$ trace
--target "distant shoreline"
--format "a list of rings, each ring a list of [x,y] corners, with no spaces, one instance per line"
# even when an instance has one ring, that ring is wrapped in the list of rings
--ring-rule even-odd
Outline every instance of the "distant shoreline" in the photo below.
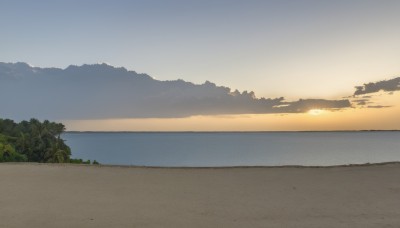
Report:
[[[196,133],[194,134],[200,133],[198,134],[205,133],[335,133],[339,133],[344,132],[342,133],[363,132],[400,132],[400,130],[333,130],[331,131],[65,131],[65,133]]]

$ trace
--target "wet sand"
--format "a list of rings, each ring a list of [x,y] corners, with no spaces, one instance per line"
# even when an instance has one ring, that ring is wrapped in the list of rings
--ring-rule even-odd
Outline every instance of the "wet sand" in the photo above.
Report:
[[[283,167],[267,168],[158,168],[33,164],[0,164],[0,227],[38,227],[42,228],[59,227],[167,227],[175,228],[182,227],[305,227],[353,227],[400,227],[400,164],[318,168]]]

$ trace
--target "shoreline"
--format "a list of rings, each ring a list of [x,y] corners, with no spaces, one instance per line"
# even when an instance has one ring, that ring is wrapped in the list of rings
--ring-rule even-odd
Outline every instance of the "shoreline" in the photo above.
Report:
[[[253,168],[262,169],[288,168],[311,169],[328,169],[332,168],[361,167],[372,167],[377,166],[396,165],[400,165],[400,161],[392,161],[388,162],[371,163],[349,164],[337,165],[317,166],[319,165],[313,166],[294,165],[260,166],[209,166],[211,167],[205,166],[194,167],[188,166],[151,166],[129,165],[123,165],[101,164],[96,165],[92,164],[85,164],[63,163],[47,163],[25,162],[8,162],[0,163],[0,165],[19,165],[26,164],[28,165],[59,166],[96,167],[100,168],[105,167],[114,168],[112,167],[119,168],[133,168],[156,169],[249,169]]]

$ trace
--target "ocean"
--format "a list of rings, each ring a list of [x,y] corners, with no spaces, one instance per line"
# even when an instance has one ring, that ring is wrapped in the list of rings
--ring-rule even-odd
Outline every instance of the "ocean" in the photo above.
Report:
[[[61,136],[71,148],[73,158],[96,160],[102,164],[175,167],[214,167],[237,166],[274,166],[289,165],[322,166],[371,163],[400,161],[400,131],[364,131],[360,132],[209,132],[205,133],[193,132],[105,132],[66,132]]]

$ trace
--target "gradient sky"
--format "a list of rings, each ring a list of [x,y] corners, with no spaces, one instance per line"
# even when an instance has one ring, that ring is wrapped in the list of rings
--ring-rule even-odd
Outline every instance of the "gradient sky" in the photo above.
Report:
[[[106,62],[115,66],[123,66],[130,70],[146,73],[160,80],[182,79],[200,84],[207,80],[235,89],[254,91],[258,97],[271,97],[284,96],[289,99],[316,98],[336,99],[353,94],[355,85],[392,78],[400,75],[400,1],[376,0],[316,1],[301,0],[295,1],[236,1],[232,0],[192,1],[145,0],[141,1],[62,0],[33,1],[5,0],[0,2],[0,24],[2,31],[0,38],[0,62],[27,62],[38,67],[66,67],[71,64],[80,65],[86,63]],[[374,110],[364,110],[365,114],[351,113],[358,110],[351,110],[327,121],[307,125],[307,117],[301,118],[297,115],[283,117],[278,115],[242,116],[234,121],[229,117],[209,117],[222,124],[219,129],[242,130],[281,130],[324,129],[339,128],[334,123],[347,115],[355,116],[368,114],[372,118]],[[179,119],[183,127],[173,127],[175,122],[163,122],[166,126],[158,129],[145,125],[146,121],[128,120],[123,122],[138,123],[127,129],[125,124],[117,129],[164,130],[200,130],[193,123],[201,123],[200,119],[186,123],[189,119]],[[115,119],[112,123],[68,122],[70,129],[114,129],[117,123]],[[377,128],[400,128],[400,122],[393,117],[392,124],[380,124]],[[355,129],[376,127],[366,122],[350,125]],[[397,93],[390,98],[396,103],[400,99]],[[399,113],[398,108],[387,111],[393,115]],[[313,118],[321,120],[325,114]],[[266,125],[259,124],[262,118]],[[253,125],[245,122],[250,119]]]

